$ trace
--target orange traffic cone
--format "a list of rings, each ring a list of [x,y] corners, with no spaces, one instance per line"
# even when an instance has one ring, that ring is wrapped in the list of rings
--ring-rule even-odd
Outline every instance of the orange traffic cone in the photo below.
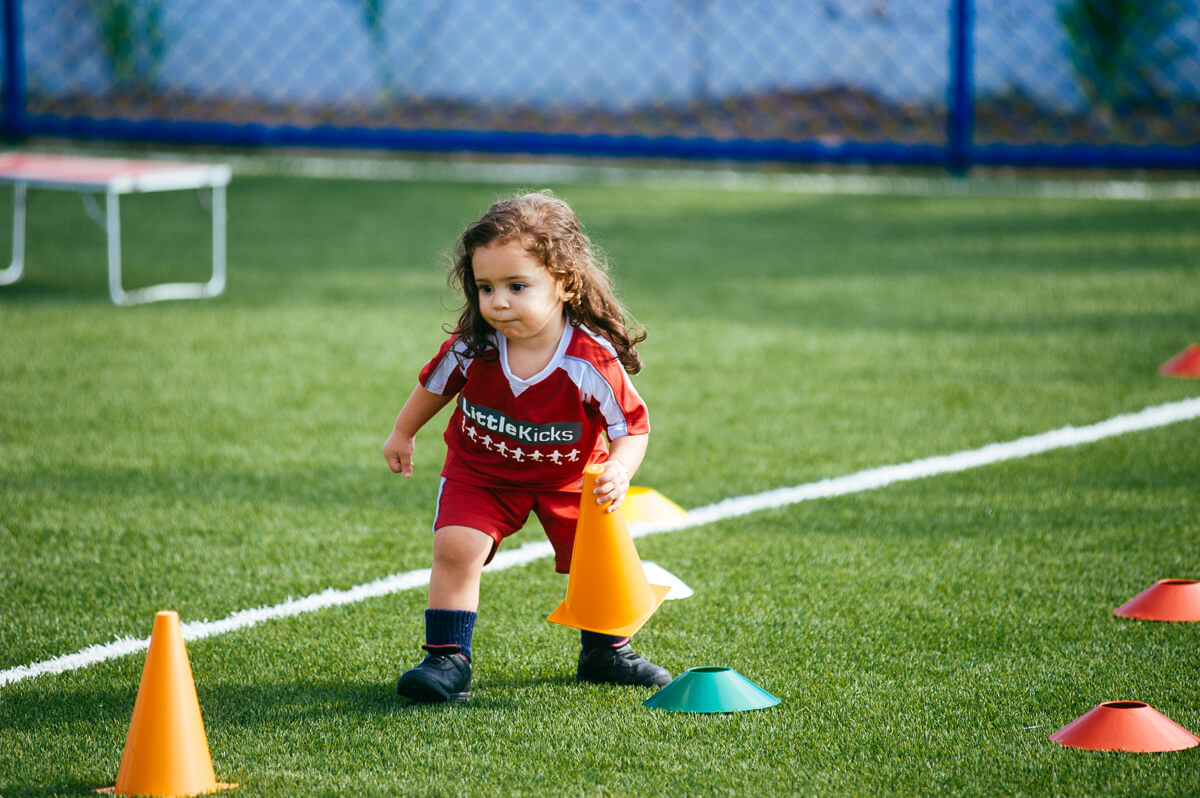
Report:
[[[1134,701],[1115,701],[1102,703],[1050,736],[1050,740],[1065,746],[1089,750],[1144,752],[1158,752],[1182,750],[1196,746],[1200,741],[1197,737],[1145,703]]]
[[[156,614],[153,630],[115,787],[100,791],[118,795],[187,796],[208,793],[238,785],[216,782],[196,692],[177,613],[172,611],[163,611]]]
[[[1189,377],[1193,378],[1200,377],[1200,344],[1192,344],[1161,366],[1159,372],[1161,376],[1178,377]]]
[[[596,464],[587,467],[584,472],[580,511],[572,558],[566,598],[547,619],[552,622],[575,628],[623,637],[632,635],[641,628],[663,601],[671,587],[650,584],[620,511],[608,513],[605,506],[596,505],[592,494],[596,478],[604,472],[604,466]]]

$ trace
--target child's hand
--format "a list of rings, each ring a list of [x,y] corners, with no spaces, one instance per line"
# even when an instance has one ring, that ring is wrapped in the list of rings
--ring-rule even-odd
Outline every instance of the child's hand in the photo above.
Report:
[[[412,476],[412,457],[415,446],[415,436],[405,436],[394,429],[383,446],[383,453],[388,463],[389,467],[393,473],[402,473],[405,478]]]
[[[620,460],[610,459],[603,463],[605,470],[596,480],[596,487],[593,492],[596,497],[597,504],[610,503],[606,511],[610,513],[616,511],[622,504],[630,485],[630,471]]]

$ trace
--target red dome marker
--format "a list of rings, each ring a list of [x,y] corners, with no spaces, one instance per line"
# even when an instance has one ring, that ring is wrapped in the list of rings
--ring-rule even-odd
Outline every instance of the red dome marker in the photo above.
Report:
[[[1200,378],[1200,344],[1191,344],[1180,353],[1160,367],[1159,372],[1161,376],[1192,378]]]
[[[1102,703],[1053,734],[1048,739],[1064,746],[1089,750],[1144,752],[1158,752],[1188,749],[1200,743],[1200,739],[1145,703],[1133,701],[1117,701]]]
[[[1200,621],[1200,581],[1188,579],[1163,579],[1114,610],[1114,614],[1123,617],[1154,621]]]

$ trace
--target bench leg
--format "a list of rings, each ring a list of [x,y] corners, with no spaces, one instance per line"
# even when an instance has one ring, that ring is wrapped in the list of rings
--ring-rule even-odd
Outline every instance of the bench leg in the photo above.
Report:
[[[212,217],[212,276],[205,289],[207,297],[214,297],[223,293],[226,283],[226,252],[227,230],[226,185],[214,185],[212,189],[210,213]]]
[[[126,305],[136,303],[130,300],[130,294],[123,290],[121,275],[121,239],[119,194],[110,189],[106,193],[106,206],[105,221],[107,245],[107,254],[109,270],[109,287],[112,300],[116,305]]]
[[[107,195],[106,226],[108,241],[109,283],[111,299],[117,305],[131,305],[168,300],[212,298],[224,292],[226,278],[226,200],[225,185],[212,186],[211,214],[212,218],[212,277],[205,283],[162,283],[128,291],[122,288],[119,204],[119,194],[110,190]]]
[[[24,267],[25,243],[25,223],[27,199],[27,184],[18,182],[14,186],[13,210],[12,249],[12,260],[8,267],[0,271],[0,285],[8,285],[16,282],[22,278]]]

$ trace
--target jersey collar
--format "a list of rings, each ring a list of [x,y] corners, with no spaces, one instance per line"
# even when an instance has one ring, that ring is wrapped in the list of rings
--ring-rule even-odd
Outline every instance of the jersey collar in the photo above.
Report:
[[[548,363],[540,372],[526,379],[515,376],[510,370],[507,352],[507,340],[501,333],[493,333],[498,351],[500,364],[506,379],[514,396],[518,396],[526,390],[551,375],[561,364],[574,333],[575,325],[568,320],[564,325],[564,329],[554,353]]]

